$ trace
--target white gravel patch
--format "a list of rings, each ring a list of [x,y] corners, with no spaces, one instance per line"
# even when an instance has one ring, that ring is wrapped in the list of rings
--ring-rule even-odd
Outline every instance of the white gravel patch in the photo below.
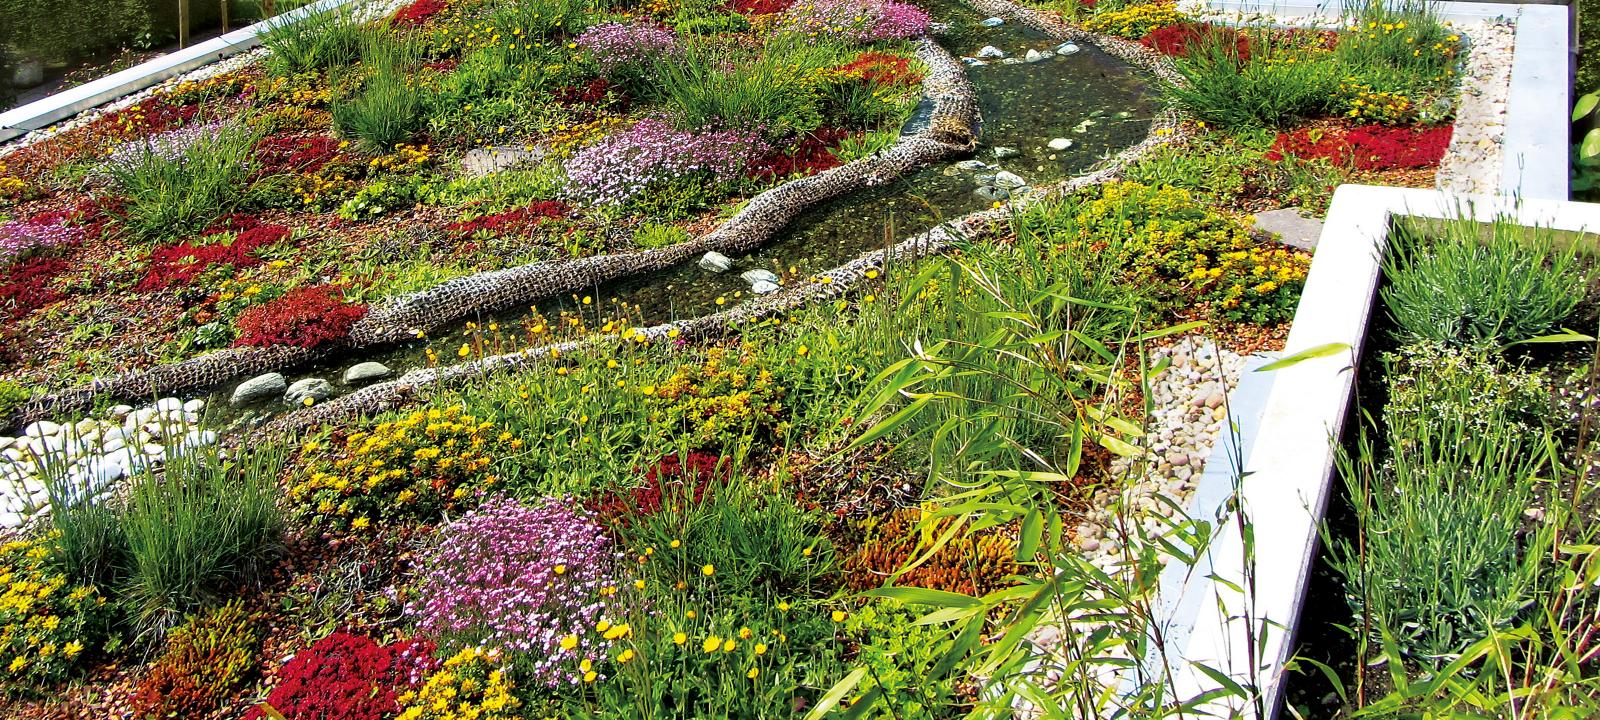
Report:
[[[1151,351],[1151,363],[1171,357],[1171,365],[1151,380],[1151,390],[1154,409],[1147,421],[1142,457],[1116,457],[1111,464],[1112,478],[1129,478],[1125,487],[1101,490],[1094,498],[1093,508],[1076,530],[1077,546],[1098,566],[1109,571],[1124,563],[1124,531],[1135,533],[1135,522],[1151,535],[1163,535],[1175,508],[1187,507],[1215,441],[1227,422],[1226,394],[1237,384],[1246,359],[1199,336],[1189,336],[1171,346]]]
[[[1515,24],[1506,21],[1485,22],[1456,26],[1470,43],[1456,108],[1455,128],[1450,145],[1436,175],[1436,188],[1442,191],[1470,194],[1494,195],[1499,192],[1502,177],[1503,151],[1515,34]]]

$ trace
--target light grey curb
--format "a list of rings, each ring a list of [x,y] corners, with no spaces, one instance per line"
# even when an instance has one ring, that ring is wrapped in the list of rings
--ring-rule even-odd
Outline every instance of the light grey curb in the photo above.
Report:
[[[359,3],[364,0],[320,0],[314,3],[176,52],[159,57],[128,69],[13,109],[0,114],[0,142],[6,142],[51,125],[104,104],[231,56],[253,49],[261,44],[261,35],[273,26],[300,21],[313,14],[347,5]]]
[[[1505,216],[1523,225],[1592,232],[1600,231],[1600,205],[1526,198],[1460,196],[1429,190],[1349,185],[1337,189],[1283,353],[1286,357],[1315,348],[1338,347],[1334,354],[1306,359],[1271,373],[1271,388],[1258,418],[1237,423],[1258,428],[1246,437],[1242,479],[1228,468],[1234,459],[1214,453],[1203,477],[1225,484],[1229,496],[1236,481],[1255,536],[1253,564],[1247,568],[1240,530],[1231,520],[1222,522],[1202,561],[1209,571],[1195,574],[1175,562],[1164,571],[1162,606],[1192,613],[1193,623],[1174,653],[1182,663],[1173,669],[1174,696],[1188,699],[1220,686],[1197,666],[1206,665],[1245,685],[1257,682],[1267,710],[1264,720],[1276,718],[1283,698],[1285,668],[1293,653],[1300,612],[1320,538],[1319,529],[1333,485],[1335,455],[1357,381],[1355,369],[1364,349],[1381,273],[1381,257],[1393,219],[1402,216],[1440,218],[1471,217],[1484,223]],[[1209,716],[1261,718],[1253,709],[1222,700],[1207,709]],[[1251,671],[1248,638],[1257,631],[1256,672]],[[1254,586],[1251,598],[1231,588]],[[1224,463],[1223,472],[1213,472],[1212,463]],[[1205,486],[1196,495],[1215,496]]]
[[[1572,48],[1569,32],[1569,8],[1564,6],[1481,2],[1439,2],[1434,6],[1443,20],[1462,24],[1503,18],[1514,23],[1516,28],[1502,157],[1500,194],[1551,200],[1566,200],[1569,196],[1570,153],[1568,146],[1568,112],[1572,106],[1571,79]],[[1315,2],[1308,0],[1206,0],[1206,8],[1224,14],[1268,14],[1283,17],[1319,18],[1336,23],[1340,8],[1337,2]]]

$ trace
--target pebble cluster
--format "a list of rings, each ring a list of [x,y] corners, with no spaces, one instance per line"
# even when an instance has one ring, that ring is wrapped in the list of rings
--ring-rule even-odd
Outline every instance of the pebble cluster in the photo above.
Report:
[[[71,424],[41,421],[26,426],[19,437],[0,437],[0,527],[18,527],[35,516],[49,504],[44,478],[46,474],[64,480],[63,487],[94,501],[112,490],[116,482],[132,473],[162,463],[170,455],[217,443],[217,433],[200,428],[204,400],[183,400],[168,397],[140,409],[123,404],[112,408],[104,419],[87,418]]]
[[[1110,570],[1122,562],[1124,540],[1120,529],[1139,522],[1148,533],[1159,534],[1173,511],[1172,503],[1184,508],[1193,494],[1216,439],[1224,427],[1227,415],[1226,395],[1237,383],[1246,359],[1199,336],[1189,336],[1171,346],[1152,351],[1152,363],[1168,357],[1172,363],[1151,381],[1153,412],[1148,419],[1143,457],[1116,457],[1111,464],[1112,478],[1136,478],[1120,489],[1105,489],[1096,494],[1091,511],[1076,529],[1077,546],[1098,566]]]
[[[1451,143],[1435,178],[1437,189],[1467,194],[1495,194],[1500,192],[1503,149],[1516,27],[1509,21],[1498,20],[1467,24],[1458,28],[1470,43],[1458,97]]]

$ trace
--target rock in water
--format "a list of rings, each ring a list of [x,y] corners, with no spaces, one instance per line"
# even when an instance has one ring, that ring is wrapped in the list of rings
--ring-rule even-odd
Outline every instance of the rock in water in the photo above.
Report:
[[[1005,159],[1017,156],[1021,153],[1015,148],[1001,146],[993,148],[992,153],[995,158],[1000,159]]]
[[[1081,48],[1074,43],[1070,42],[1065,42],[1057,47],[1055,51],[1057,54],[1064,55],[1070,55],[1080,52]]]
[[[1026,63],[1035,63],[1053,58],[1056,55],[1050,51],[1041,51],[1030,49],[1025,56]]]
[[[698,262],[698,266],[703,270],[714,273],[721,273],[726,272],[732,268],[733,262],[730,258],[718,252],[712,251],[705,254]]]
[[[348,368],[343,375],[342,380],[347,384],[366,382],[387,377],[392,373],[391,369],[382,363],[374,362],[363,362]]]
[[[955,167],[964,171],[978,171],[985,170],[989,168],[987,164],[981,161],[973,159],[957,162]]]
[[[271,398],[279,397],[286,391],[287,385],[285,377],[278,373],[268,373],[243,382],[236,387],[230,399],[230,404],[237,405],[254,402]]]
[[[980,25],[991,28],[1000,26],[1004,24],[1005,20],[999,17],[990,17],[980,22]]]
[[[996,174],[994,182],[998,186],[1005,189],[1010,190],[1022,187],[1027,185],[1027,181],[1023,178],[1015,174],[1008,171],[1002,171]]]
[[[317,401],[325,400],[335,394],[332,386],[327,380],[319,378],[307,378],[298,381],[289,386],[284,396],[285,402],[294,405],[303,404],[306,399]]]
[[[763,295],[773,293],[781,288],[777,283],[761,280],[752,284],[752,292],[757,295]]]
[[[1009,191],[1003,188],[987,186],[977,188],[974,192],[974,195],[988,202],[1000,202],[1009,199],[1010,195]]]
[[[1064,150],[1069,148],[1074,144],[1073,140],[1066,138],[1056,138],[1049,141],[1048,146],[1050,150]]]
[[[757,283],[764,282],[775,284],[779,282],[779,277],[772,271],[764,269],[754,269],[742,273],[740,277],[745,281],[753,285]]]
[[[1001,59],[1006,57],[1006,53],[995,46],[989,45],[980,49],[976,56],[981,59]]]

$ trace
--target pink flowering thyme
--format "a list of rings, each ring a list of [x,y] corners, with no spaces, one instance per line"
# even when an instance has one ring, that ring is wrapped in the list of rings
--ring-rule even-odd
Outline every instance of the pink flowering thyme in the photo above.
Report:
[[[53,213],[33,220],[0,223],[0,265],[37,251],[41,252],[81,242],[84,236],[84,229],[68,224],[65,218]]]
[[[736,130],[682,131],[661,119],[646,119],[625,130],[606,137],[573,155],[565,164],[569,193],[583,201],[599,205],[624,205],[648,189],[652,184],[702,174],[714,182],[726,182],[739,178],[750,161],[769,152],[770,148],[757,132]]]
[[[683,52],[677,36],[670,30],[654,24],[637,23],[606,23],[593,26],[580,35],[576,42],[598,65],[602,73],[610,74],[620,68],[641,66],[656,59],[675,57]]]
[[[532,663],[529,680],[549,688],[582,682],[577,669],[582,659],[603,660],[612,642],[595,628],[612,611],[617,589],[612,542],[603,529],[587,513],[557,499],[529,506],[507,498],[495,498],[441,530],[441,542],[416,563],[421,577],[406,612],[417,620],[419,632],[446,640],[453,639],[527,656]]]
[[[783,29],[815,36],[832,36],[849,42],[864,43],[895,39],[908,39],[924,35],[930,24],[930,17],[926,11],[914,5],[888,0],[813,0],[792,5],[784,14],[781,24]]]
[[[219,122],[193,124],[140,139],[125,142],[114,148],[101,164],[91,171],[91,176],[98,178],[111,178],[117,170],[126,171],[157,158],[170,162],[182,162],[186,160],[189,150],[202,141],[214,138],[223,131],[223,125]]]

